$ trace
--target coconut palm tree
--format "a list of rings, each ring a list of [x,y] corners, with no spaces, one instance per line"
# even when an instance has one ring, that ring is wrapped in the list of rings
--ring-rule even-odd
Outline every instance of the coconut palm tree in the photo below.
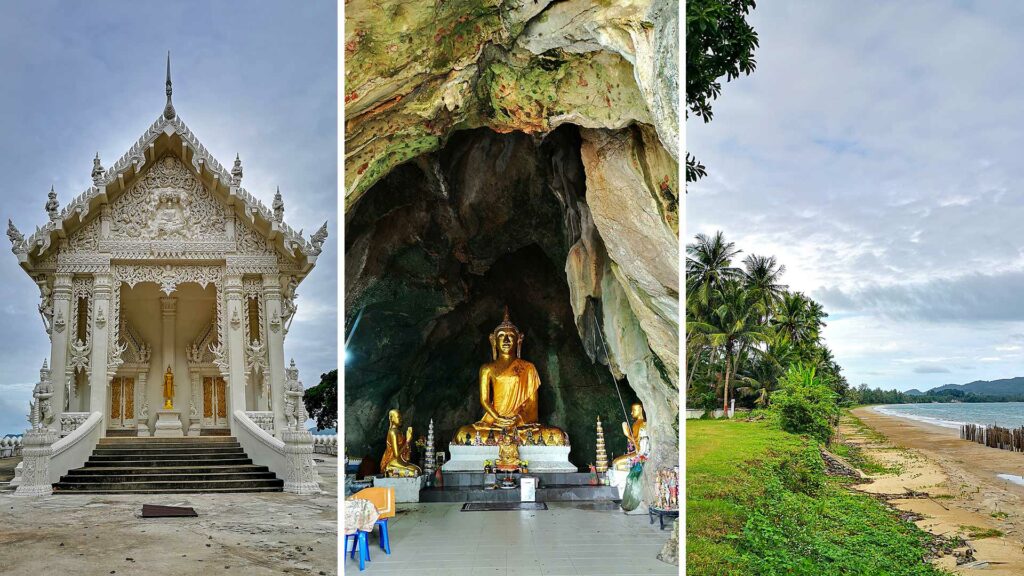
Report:
[[[781,278],[786,269],[784,265],[779,265],[774,256],[763,256],[751,254],[744,258],[743,278],[749,288],[756,290],[760,293],[762,301],[769,314],[786,292],[788,287],[781,283]]]
[[[721,287],[712,293],[712,300],[717,304],[705,318],[687,321],[687,332],[697,334],[712,346],[721,349],[724,361],[723,378],[723,409],[728,412],[730,379],[737,369],[737,361],[749,345],[766,342],[771,337],[771,329],[761,321],[766,311],[758,292],[747,289],[745,285],[736,279],[723,281]]]
[[[687,246],[686,282],[689,306],[692,296],[694,304],[708,304],[714,290],[719,289],[726,281],[739,278],[743,273],[740,269],[732,266],[732,260],[739,252],[734,243],[726,241],[722,232],[718,231],[711,237],[699,233],[695,238],[696,242]]]
[[[799,360],[796,350],[786,337],[773,333],[767,341],[767,345],[764,349],[754,348],[752,360],[747,364],[748,368],[741,374],[737,374],[736,380],[744,385],[735,387],[735,393],[746,396],[755,396],[754,404],[762,407],[767,406],[770,394],[778,387],[778,383],[785,373],[789,366]]]

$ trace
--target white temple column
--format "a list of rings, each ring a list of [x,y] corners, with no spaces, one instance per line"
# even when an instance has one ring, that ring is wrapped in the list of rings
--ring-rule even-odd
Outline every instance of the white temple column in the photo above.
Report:
[[[148,399],[148,373],[145,371],[140,371],[138,375],[138,381],[135,387],[135,393],[136,399],[135,408],[137,436],[142,437],[147,437],[151,435],[150,429],[148,423],[149,412]]]
[[[67,364],[68,342],[73,324],[71,319],[72,275],[65,273],[59,273],[55,275],[52,295],[54,312],[54,318],[51,333],[51,345],[50,364],[53,389],[52,405],[55,414],[54,427],[59,433],[60,425],[60,416],[64,411],[69,399],[67,397]]]
[[[226,359],[228,363],[229,411],[229,416],[239,410],[243,411],[247,410],[245,391],[246,380],[245,373],[245,351],[244,332],[242,323],[245,319],[243,305],[242,275],[237,273],[228,273],[223,276],[224,287],[225,309],[227,328],[225,351]],[[235,425],[233,417],[229,417],[233,433]]]
[[[91,334],[92,346],[89,377],[90,387],[90,392],[88,412],[99,411],[103,413],[104,417],[103,429],[104,433],[109,426],[109,418],[108,391],[109,381],[107,376],[108,356],[108,331],[113,328],[110,325],[110,307],[113,279],[110,273],[94,274],[94,279],[92,296],[94,301],[93,317],[89,319],[90,323],[89,328]]]
[[[190,367],[189,372],[189,424],[187,432],[187,436],[201,436],[203,405],[200,397],[201,389],[201,375],[198,370]]]
[[[284,333],[280,316],[281,312],[281,291],[280,276],[276,274],[263,274],[263,294],[265,306],[265,325],[262,329],[266,335],[268,354],[268,367],[266,377],[270,386],[271,409],[274,414],[274,424],[275,434],[279,438],[286,425],[286,421],[283,410],[283,392],[285,377]]]

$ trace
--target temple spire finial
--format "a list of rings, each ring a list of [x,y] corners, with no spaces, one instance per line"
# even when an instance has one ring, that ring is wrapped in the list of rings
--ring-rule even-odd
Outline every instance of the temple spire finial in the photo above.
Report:
[[[166,75],[166,94],[167,100],[163,115],[168,120],[175,118],[176,113],[172,103],[172,84],[170,72],[170,50],[167,54]]]
[[[280,192],[279,185],[276,190],[272,206],[274,218],[277,222],[283,222],[284,210],[285,209],[282,196]]]
[[[105,176],[105,171],[102,165],[98,151],[93,161],[93,167],[91,174],[94,186],[99,187],[102,183]]]
[[[231,171],[232,181],[232,185],[236,187],[240,185],[243,175],[243,171],[242,164],[240,159],[240,155],[236,153],[236,158],[233,167]]]
[[[51,189],[48,194],[48,199],[45,205],[45,209],[51,220],[57,220],[59,217],[59,204],[57,199],[57,195],[54,189],[53,185],[51,185]]]

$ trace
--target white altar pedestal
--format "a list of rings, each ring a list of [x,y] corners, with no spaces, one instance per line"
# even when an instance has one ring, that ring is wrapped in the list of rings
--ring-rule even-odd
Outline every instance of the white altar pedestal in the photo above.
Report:
[[[372,482],[374,487],[394,488],[396,502],[401,503],[420,502],[419,492],[425,486],[426,478],[425,474],[414,477],[383,477],[379,476],[373,477]]]
[[[616,488],[620,500],[624,496],[624,492],[626,485],[626,480],[628,475],[628,471],[622,471],[609,468],[606,474],[608,475],[610,485]]]
[[[578,468],[569,462],[568,458],[570,450],[570,446],[534,446],[528,445],[519,447],[520,459],[528,461],[528,469],[531,473],[554,472],[574,473],[578,472]],[[457,445],[449,444],[449,450],[451,457],[442,467],[443,472],[483,472],[485,460],[495,461],[498,456],[498,446],[487,446]]]
[[[184,437],[182,423],[180,417],[180,412],[176,411],[161,410],[157,412],[157,419],[155,425],[154,437]]]

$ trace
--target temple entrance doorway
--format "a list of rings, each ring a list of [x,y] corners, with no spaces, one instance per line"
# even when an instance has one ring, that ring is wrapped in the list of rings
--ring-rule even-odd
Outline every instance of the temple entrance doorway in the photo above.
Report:
[[[224,378],[219,376],[212,377],[208,376],[203,378],[203,428],[228,428],[227,413],[227,390]]]
[[[135,395],[134,378],[128,377],[115,377],[110,383],[110,414],[109,429],[114,430],[135,429],[134,399]]]

